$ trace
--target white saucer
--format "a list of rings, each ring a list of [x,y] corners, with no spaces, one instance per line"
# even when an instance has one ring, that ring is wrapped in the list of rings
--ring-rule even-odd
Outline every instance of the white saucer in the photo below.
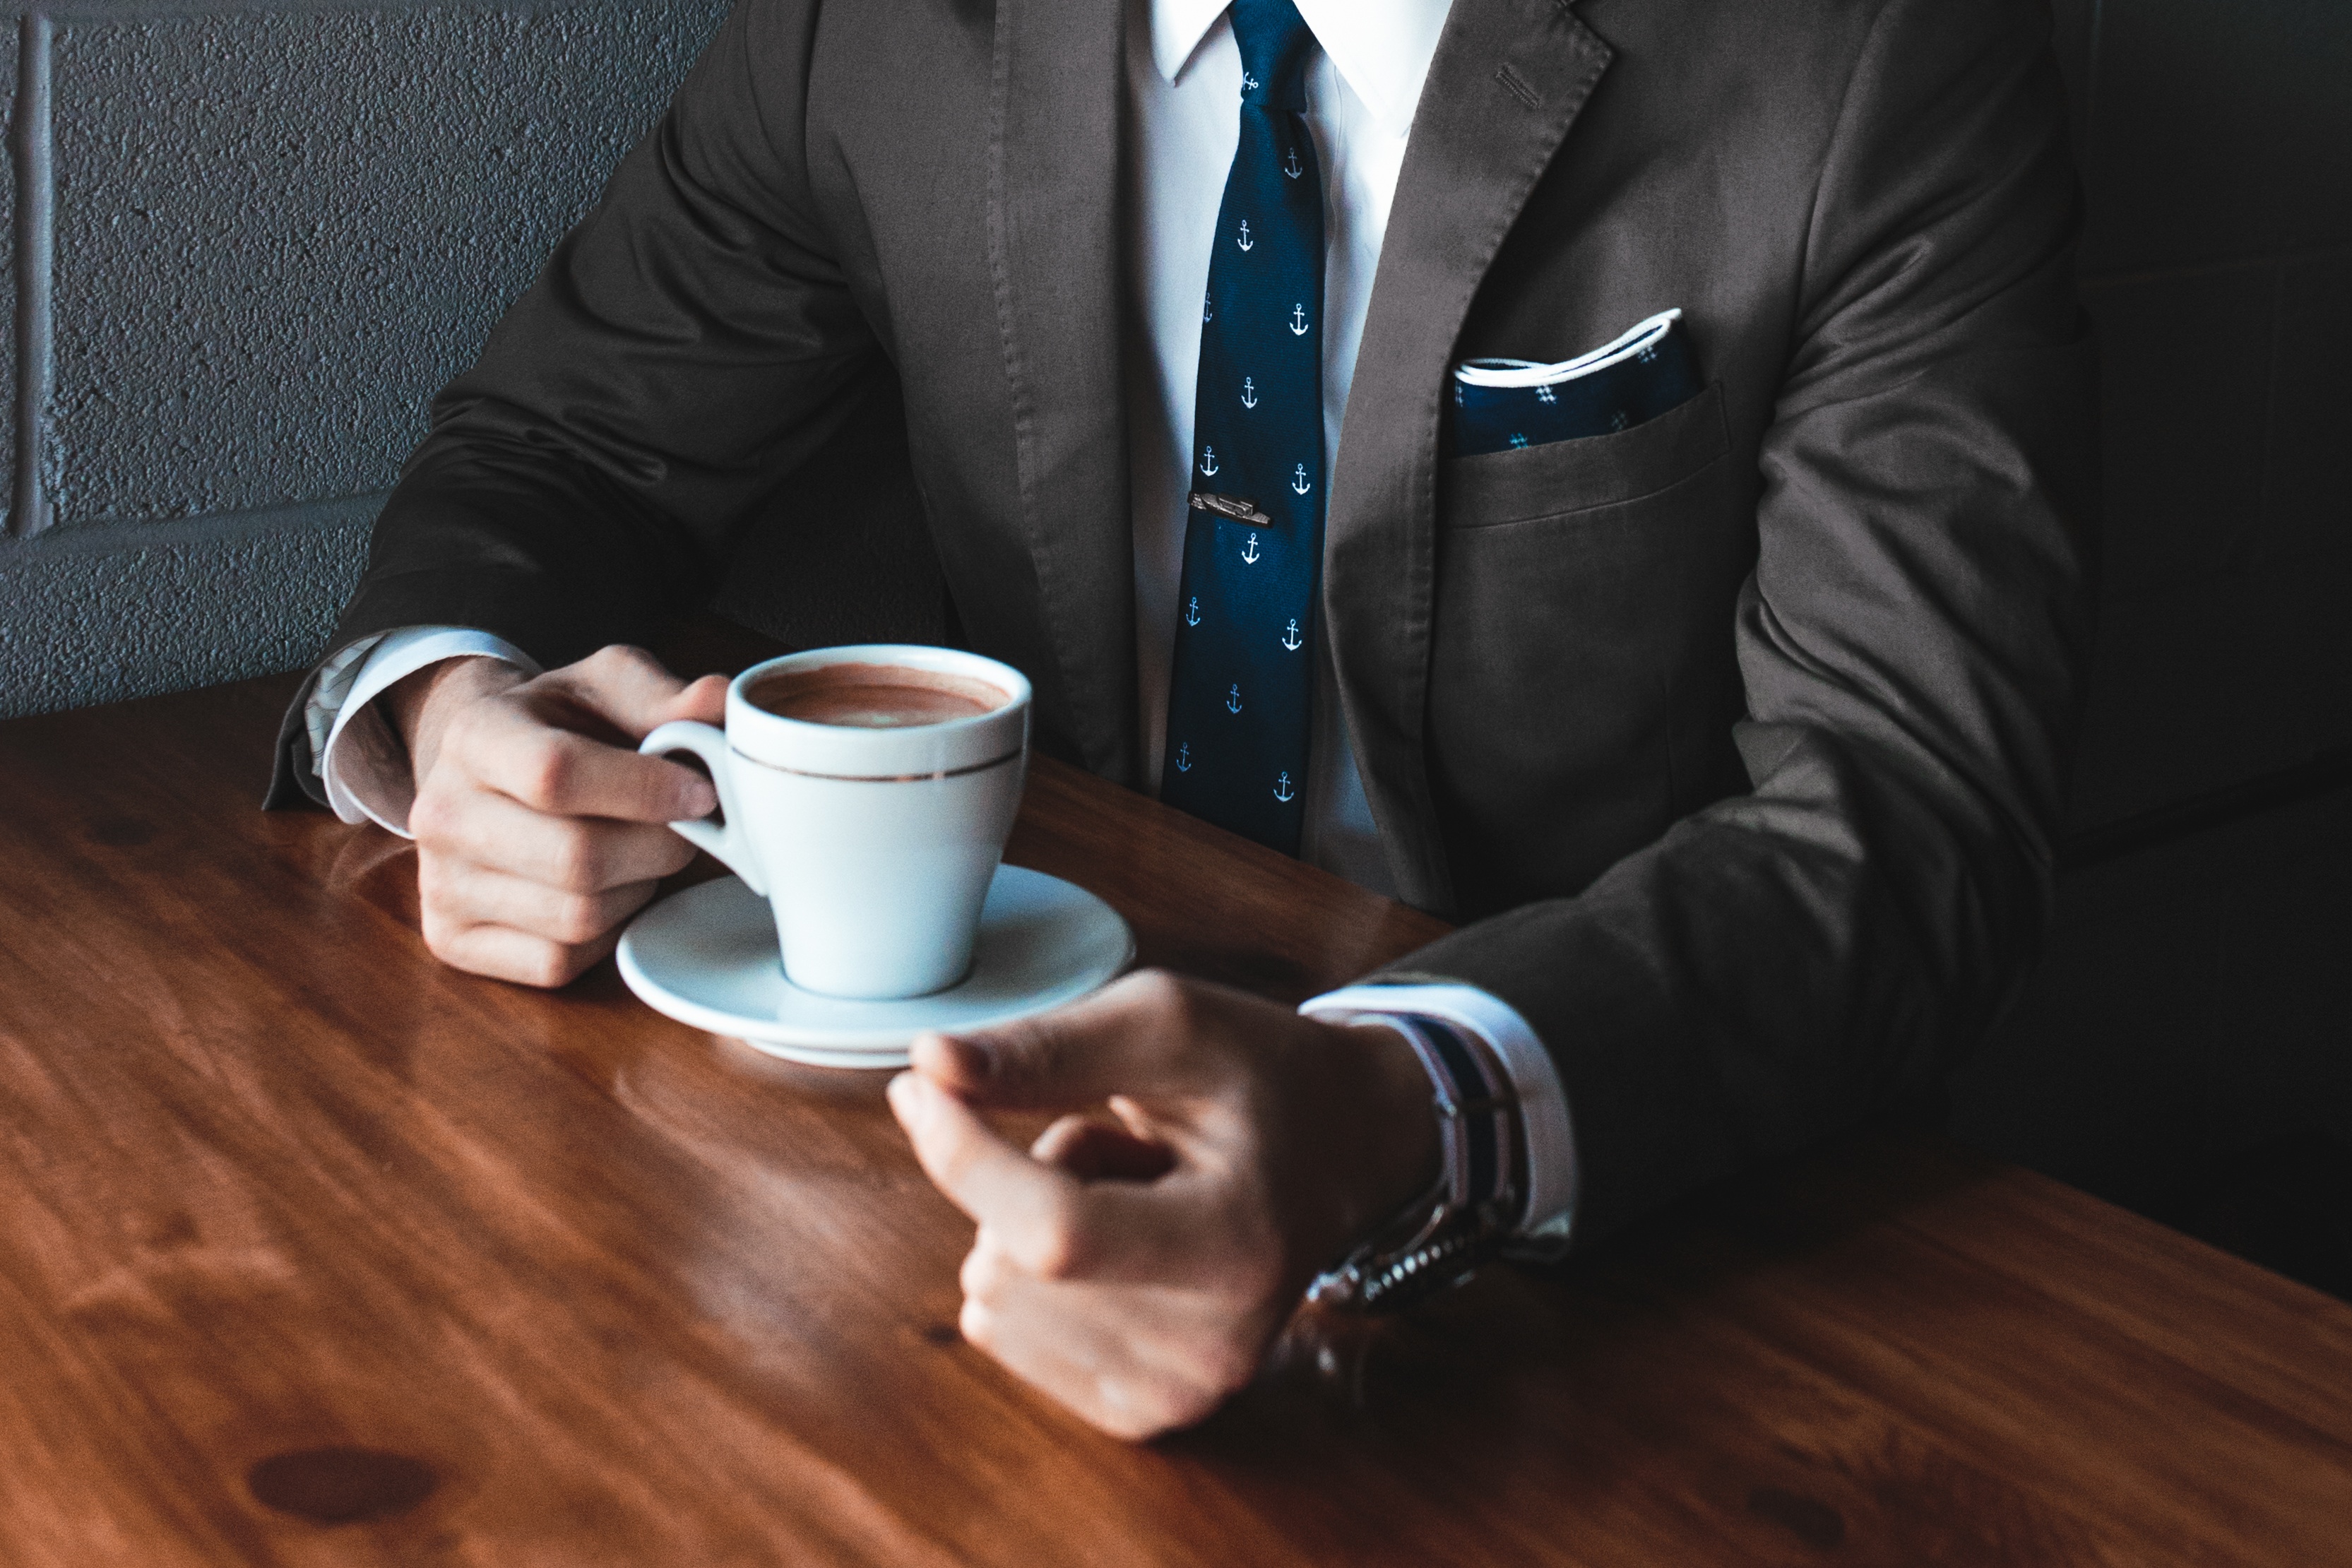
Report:
[[[1046,1010],[1091,992],[1119,973],[1134,957],[1133,937],[1122,918],[1097,897],[1056,878],[1025,868],[1000,866],[984,903],[972,971],[961,984],[927,996],[898,1001],[850,1001],[803,991],[784,977],[768,903],[731,876],[681,891],[646,910],[631,924],[617,950],[618,969],[631,990],[657,1011],[697,1028],[744,1040],[766,1053],[810,1066],[869,1068],[905,1067],[908,1042],[921,1031],[972,1029]]]

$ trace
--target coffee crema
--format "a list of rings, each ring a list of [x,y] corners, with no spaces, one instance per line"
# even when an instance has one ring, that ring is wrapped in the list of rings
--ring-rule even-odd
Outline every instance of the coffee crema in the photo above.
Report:
[[[742,694],[754,707],[781,717],[840,727],[887,729],[921,726],[982,716],[1006,705],[1010,694],[984,680],[901,665],[848,663],[773,672],[748,683]]]

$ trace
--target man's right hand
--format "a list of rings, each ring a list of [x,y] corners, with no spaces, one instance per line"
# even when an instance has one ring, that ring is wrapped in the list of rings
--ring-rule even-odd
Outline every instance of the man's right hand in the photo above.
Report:
[[[423,932],[430,952],[461,970],[536,986],[563,985],[614,950],[624,921],[650,900],[659,879],[685,868],[695,849],[663,825],[710,814],[718,802],[709,780],[679,763],[636,753],[635,744],[660,723],[682,718],[723,723],[726,679],[715,675],[683,683],[641,649],[616,646],[532,679],[498,659],[450,659],[415,672],[385,691],[386,714],[408,748],[417,788],[409,825],[417,843]]]

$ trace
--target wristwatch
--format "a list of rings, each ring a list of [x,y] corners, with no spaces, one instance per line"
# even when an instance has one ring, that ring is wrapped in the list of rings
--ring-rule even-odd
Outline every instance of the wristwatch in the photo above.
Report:
[[[1515,1234],[1523,1202],[1516,1176],[1517,1105],[1505,1075],[1486,1064],[1480,1051],[1449,1022],[1420,1016],[1366,1015],[1358,1021],[1389,1026],[1406,1039],[1430,1078],[1441,1136],[1441,1169],[1433,1184],[1310,1286],[1307,1299],[1319,1305],[1368,1313],[1400,1310],[1462,1283],[1497,1254]]]

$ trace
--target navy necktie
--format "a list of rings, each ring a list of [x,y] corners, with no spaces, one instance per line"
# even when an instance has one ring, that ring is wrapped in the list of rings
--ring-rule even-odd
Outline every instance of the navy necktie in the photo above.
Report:
[[[1191,495],[1173,661],[1161,795],[1168,803],[1286,853],[1297,854],[1303,822],[1325,499],[1322,393],[1323,210],[1316,153],[1304,120],[1304,71],[1315,40],[1291,0],[1234,0],[1230,16],[1244,64],[1239,142],[1222,205],[1203,308]]]

